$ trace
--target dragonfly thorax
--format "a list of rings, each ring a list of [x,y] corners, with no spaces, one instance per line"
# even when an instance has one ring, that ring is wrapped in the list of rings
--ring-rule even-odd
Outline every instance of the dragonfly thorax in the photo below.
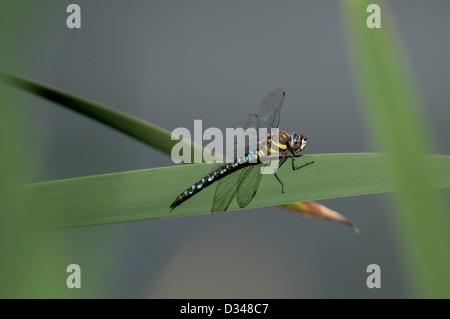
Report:
[[[298,152],[302,151],[305,147],[307,142],[307,138],[298,133],[295,132],[291,134],[291,136],[290,145],[292,150],[297,153]]]

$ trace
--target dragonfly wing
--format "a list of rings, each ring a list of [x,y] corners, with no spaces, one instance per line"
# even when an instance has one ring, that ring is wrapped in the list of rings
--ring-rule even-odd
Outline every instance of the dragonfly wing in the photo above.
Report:
[[[217,182],[217,184],[214,196],[213,204],[210,212],[216,212],[225,211],[228,207],[235,195],[239,184],[240,172],[238,171],[224,177]]]
[[[266,128],[270,134],[270,128],[277,128],[279,123],[281,107],[285,97],[285,91],[282,89],[275,89],[267,94],[263,100],[257,112],[257,113],[246,115],[240,122],[238,127],[243,129],[245,131],[235,131],[234,149],[227,149],[224,155],[224,161],[229,163],[242,156],[247,154],[250,149],[256,149],[260,141],[266,137],[264,136],[258,138],[259,128]],[[252,128],[256,130],[246,130]]]
[[[256,128],[256,130],[259,128],[260,124],[260,120],[258,115],[253,113],[249,114],[247,114],[241,121],[239,125],[239,127],[243,128],[244,130],[248,128]]]
[[[284,89],[275,89],[267,94],[260,106],[256,114],[249,114],[240,122],[240,127],[245,130],[249,128],[255,128],[254,134],[247,132],[242,133],[246,137],[237,136],[235,141],[233,150],[227,151],[225,155],[225,161],[230,163],[242,155],[247,154],[250,148],[255,149],[253,146],[258,145],[258,128],[277,128],[279,123],[281,107],[284,101],[285,93]],[[238,203],[241,208],[245,207],[254,197],[259,186],[261,177],[260,170],[261,165],[252,165],[243,168],[236,172],[222,178],[218,183],[216,188],[212,207],[211,211],[225,211],[236,194]],[[221,165],[215,164],[213,170]],[[237,143],[240,139],[241,143]]]
[[[234,136],[227,136],[227,144],[229,137],[233,142],[231,149],[228,145],[226,145],[227,149],[224,157],[224,161],[228,163],[232,162],[236,159],[245,155],[252,149],[256,149],[258,145],[258,140],[259,118],[256,114],[247,114],[241,121],[238,127],[236,127],[234,132]],[[252,131],[247,129],[252,128]]]
[[[243,175],[239,182],[237,189],[237,201],[240,207],[243,208],[248,205],[255,195],[258,189],[261,178],[261,174],[260,171],[261,165],[251,165],[244,168],[242,174]]]
[[[279,123],[280,117],[280,112],[285,96],[285,91],[279,88],[272,91],[268,93],[262,102],[256,114],[260,120],[260,127],[269,129],[272,128],[277,128]]]

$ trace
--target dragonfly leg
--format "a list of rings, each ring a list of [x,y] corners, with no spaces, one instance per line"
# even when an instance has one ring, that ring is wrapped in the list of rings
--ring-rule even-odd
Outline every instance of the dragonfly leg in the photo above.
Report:
[[[295,154],[291,154],[292,163],[292,167],[294,171],[295,170],[299,169],[303,167],[314,163],[314,161],[308,162],[307,163],[296,166],[295,165],[295,157],[300,157],[298,156],[293,155]]]
[[[282,193],[284,193],[284,185],[280,178],[279,179],[278,173],[277,175],[278,170],[285,161],[287,157],[287,154],[285,154],[279,161],[279,162],[276,166],[274,170],[274,174],[275,176],[282,186]]]

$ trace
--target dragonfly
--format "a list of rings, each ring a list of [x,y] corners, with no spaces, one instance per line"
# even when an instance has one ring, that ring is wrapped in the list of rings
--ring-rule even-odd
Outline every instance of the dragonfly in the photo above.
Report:
[[[297,166],[294,159],[303,155],[299,153],[304,150],[308,138],[296,132],[289,134],[283,131],[279,131],[278,136],[274,136],[271,129],[278,129],[281,108],[285,98],[285,89],[275,89],[266,95],[256,113],[247,115],[241,122],[239,127],[243,129],[254,128],[254,132],[260,132],[260,128],[266,129],[269,133],[265,136],[255,133],[254,136],[248,136],[245,143],[235,143],[232,160],[222,163],[216,164],[211,172],[177,196],[170,206],[171,210],[212,184],[218,182],[216,188],[211,212],[226,211],[235,196],[239,205],[242,209],[249,204],[258,190],[261,178],[260,165],[267,165],[268,158],[274,156],[278,158],[278,162],[274,169],[273,174],[281,185],[284,194],[284,184],[277,173],[279,169],[290,155],[293,171],[314,163],[314,160]],[[250,148],[250,140],[258,140],[256,149]],[[244,144],[245,149],[240,151],[246,155],[238,157],[238,147],[242,148]]]

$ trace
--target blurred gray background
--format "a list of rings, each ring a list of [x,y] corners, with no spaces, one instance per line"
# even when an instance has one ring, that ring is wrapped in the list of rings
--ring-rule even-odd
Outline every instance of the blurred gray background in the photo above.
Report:
[[[45,1],[8,4],[2,8],[3,14],[14,15],[16,23],[7,26],[18,36],[4,48],[15,52],[15,63],[1,63],[2,70],[49,84],[129,113],[171,130],[177,127],[193,128],[194,119],[203,119],[203,127],[231,127],[237,125],[242,115],[256,110],[265,94],[273,88],[282,87],[287,93],[281,115],[280,128],[289,132],[296,130],[308,137],[307,153],[364,152],[378,151],[368,143],[352,77],[339,3],[335,1],[75,1],[81,6],[82,28],[74,31],[66,28],[66,6],[74,1]],[[397,298],[409,296],[409,288],[398,251],[389,193],[320,201],[344,215],[361,228],[360,235],[337,223],[303,217],[275,207],[199,216],[60,230],[70,256],[66,263],[78,263],[83,269],[83,290],[92,296],[115,297],[195,298],[199,297],[252,298]],[[31,95],[24,95],[29,107],[24,109],[32,124],[40,173],[28,182],[34,182],[173,165],[169,157],[111,129]],[[449,154],[450,144],[448,137],[450,65],[449,19],[450,1],[398,1],[389,2],[405,45],[441,154]],[[366,288],[366,267],[373,262],[381,266],[382,289]],[[174,197],[180,192],[173,189]]]

